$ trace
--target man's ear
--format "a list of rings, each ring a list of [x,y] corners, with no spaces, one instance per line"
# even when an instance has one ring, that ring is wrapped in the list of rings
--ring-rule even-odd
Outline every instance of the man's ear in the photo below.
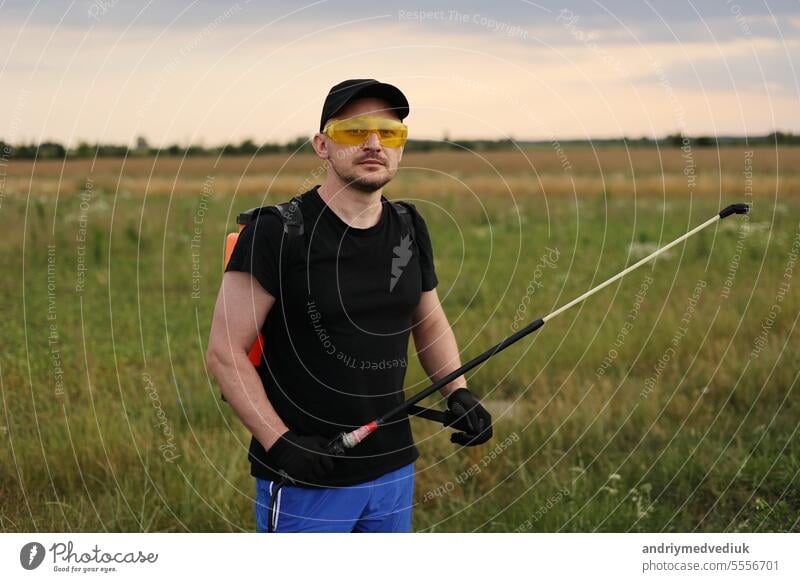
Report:
[[[328,148],[328,144],[325,137],[322,133],[316,133],[312,138],[311,144],[314,149],[316,154],[320,159],[327,160],[330,158],[330,151]]]

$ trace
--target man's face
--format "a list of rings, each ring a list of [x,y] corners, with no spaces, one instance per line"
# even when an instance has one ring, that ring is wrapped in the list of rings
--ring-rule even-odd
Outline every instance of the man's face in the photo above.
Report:
[[[357,190],[367,193],[371,193],[381,188],[393,179],[396,174],[403,151],[403,147],[392,148],[383,146],[373,131],[363,145],[344,145],[336,143],[326,135],[318,133],[314,138],[313,143],[318,156],[329,161],[331,168],[345,184]],[[399,119],[395,113],[389,109],[391,105],[383,100],[375,98],[362,98],[347,104],[333,119],[339,120],[364,115],[371,115],[394,119]]]

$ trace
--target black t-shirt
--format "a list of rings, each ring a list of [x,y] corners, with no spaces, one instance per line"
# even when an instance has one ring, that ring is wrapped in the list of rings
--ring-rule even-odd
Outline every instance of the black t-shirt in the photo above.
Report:
[[[302,196],[301,207],[304,223],[304,236],[291,238],[284,236],[281,218],[268,212],[248,224],[241,232],[225,271],[248,271],[276,300],[261,330],[266,345],[258,371],[271,404],[288,428],[299,434],[320,435],[331,438],[343,431],[350,431],[384,414],[404,400],[403,384],[407,366],[412,314],[423,292],[436,288],[437,280],[428,230],[423,219],[412,206],[415,231],[411,237],[400,213],[382,196],[382,212],[377,225],[362,229],[349,227],[323,201],[315,187]],[[416,460],[419,454],[413,440],[407,415],[384,425],[343,457],[335,458],[335,469],[318,486],[348,486],[371,480]],[[252,437],[249,453],[252,475],[263,479],[278,480],[262,445]]]

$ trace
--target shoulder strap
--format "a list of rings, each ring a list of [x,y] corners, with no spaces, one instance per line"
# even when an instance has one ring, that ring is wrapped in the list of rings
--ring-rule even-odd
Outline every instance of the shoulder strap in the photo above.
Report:
[[[293,198],[288,202],[274,205],[283,221],[284,231],[290,239],[304,234],[304,227],[303,216],[300,207],[301,198],[298,196]]]
[[[406,230],[411,236],[411,240],[415,242],[416,235],[413,218],[411,213],[413,212],[409,204],[401,201],[394,201],[390,203],[397,210],[406,226]]]
[[[283,223],[283,231],[285,235],[281,265],[281,277],[285,276],[286,270],[292,265],[306,261],[306,248],[304,232],[304,221],[301,209],[302,196],[296,196],[287,202],[275,205],[272,212],[277,212]]]
[[[285,237],[285,243],[282,247],[281,276],[287,267],[297,261],[305,261],[305,248],[304,223],[301,209],[302,195],[298,195],[287,202],[278,204],[254,208],[242,213],[238,216],[237,221],[240,225],[246,225],[260,216],[268,213],[276,215],[282,220]]]
[[[301,196],[296,196],[289,201],[284,203],[273,205],[253,208],[239,214],[237,218],[238,224],[244,226],[256,219],[263,214],[270,213],[274,214],[280,218],[283,224],[283,230],[290,241],[300,235],[304,235],[304,225],[303,216],[300,208]]]
[[[293,198],[289,201],[284,203],[273,205],[254,208],[248,210],[238,215],[237,220],[238,224],[245,225],[254,220],[263,214],[268,213],[276,214],[282,221],[284,226],[284,232],[291,238],[304,233],[304,225],[302,213],[300,210],[300,204],[302,200],[302,195]]]

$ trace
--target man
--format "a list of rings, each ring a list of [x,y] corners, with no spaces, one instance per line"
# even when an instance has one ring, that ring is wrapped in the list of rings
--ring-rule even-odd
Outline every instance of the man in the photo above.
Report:
[[[370,79],[353,79],[332,87],[324,103],[320,126],[312,141],[316,154],[328,166],[325,181],[300,197],[304,234],[288,240],[280,215],[265,212],[242,230],[224,274],[212,322],[207,361],[226,399],[253,435],[249,451],[252,475],[256,478],[256,519],[258,531],[411,531],[414,463],[418,456],[407,416],[390,422],[343,456],[330,456],[325,445],[340,432],[354,430],[402,402],[409,333],[413,335],[420,361],[433,381],[461,366],[456,342],[436,292],[437,279],[427,226],[411,204],[407,206],[414,228],[381,193],[397,173],[408,129],[401,121],[410,113],[407,99],[397,87]],[[453,442],[469,446],[485,443],[492,435],[491,417],[467,388],[463,375],[441,389],[451,411],[459,414],[467,428],[453,436]],[[257,370],[248,360],[248,351],[260,331],[266,345]]]

